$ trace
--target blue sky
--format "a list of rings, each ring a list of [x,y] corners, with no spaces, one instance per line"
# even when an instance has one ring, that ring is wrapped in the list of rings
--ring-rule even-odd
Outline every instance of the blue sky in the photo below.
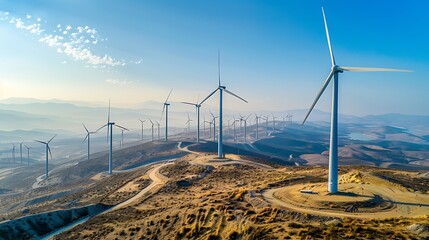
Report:
[[[23,97],[105,102],[110,96],[115,105],[133,105],[149,100],[163,101],[170,89],[174,88],[171,101],[195,101],[204,97],[217,87],[217,50],[221,51],[222,82],[230,90],[247,99],[249,105],[229,97],[225,99],[228,108],[253,111],[265,110],[274,111],[308,108],[329,72],[330,62],[320,6],[325,7],[333,47],[337,64],[346,66],[385,67],[415,70],[413,73],[345,73],[340,75],[340,113],[359,115],[391,113],[418,114],[428,114],[429,36],[427,29],[429,3],[423,0],[404,3],[396,1],[158,1],[66,0],[0,1],[1,10],[0,33],[0,63],[2,67],[0,74],[0,99],[12,97]],[[330,112],[330,87],[315,107]],[[207,103],[217,105],[216,98]]]

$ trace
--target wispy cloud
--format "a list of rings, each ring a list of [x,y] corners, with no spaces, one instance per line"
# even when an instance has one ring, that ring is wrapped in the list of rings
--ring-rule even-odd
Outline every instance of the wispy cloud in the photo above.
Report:
[[[64,54],[76,61],[82,61],[95,68],[105,68],[119,66],[124,66],[128,64],[140,64],[142,60],[134,61],[128,61],[121,59],[117,59],[107,54],[101,55],[94,53],[91,48],[99,43],[107,40],[107,38],[103,38],[98,34],[97,30],[88,26],[80,26],[74,27],[66,24],[64,28],[61,24],[57,24],[55,30],[49,32],[42,27],[43,20],[39,17],[34,17],[30,15],[26,15],[25,18],[20,18],[12,16],[7,12],[0,12],[0,20],[14,25],[18,29],[24,30],[37,37],[38,41],[46,44],[50,47],[55,49],[59,54]]]
[[[131,81],[124,80],[112,79],[106,79],[106,82],[110,84],[119,85],[128,85],[134,83]]]

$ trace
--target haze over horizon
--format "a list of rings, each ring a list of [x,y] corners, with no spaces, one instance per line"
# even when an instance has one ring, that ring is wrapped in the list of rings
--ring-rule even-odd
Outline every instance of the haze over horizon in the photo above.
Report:
[[[270,4],[254,1],[181,2],[169,1],[160,2],[102,1],[58,1],[39,0],[30,2],[12,1],[0,1],[0,33],[3,37],[0,41],[2,71],[0,75],[1,83],[0,100],[15,97],[105,103],[112,97],[112,106],[135,106],[146,101],[164,101],[170,89],[174,88],[170,101],[197,101],[209,94],[217,86],[217,50],[221,50],[221,79],[227,88],[248,100],[246,104],[229,97],[225,98],[226,109],[245,111],[282,111],[290,109],[308,109],[315,95],[325,80],[330,63],[320,6],[325,7],[333,47],[339,64],[346,66],[385,67],[414,70],[414,73],[372,73],[342,74],[340,82],[340,113],[361,116],[366,115],[392,113],[429,115],[427,106],[429,86],[426,81],[429,67],[427,39],[429,35],[424,28],[429,19],[426,13],[429,3],[423,2],[402,4],[367,1],[313,1],[276,1]],[[330,113],[330,87],[315,108]],[[217,97],[206,102],[217,107]]]

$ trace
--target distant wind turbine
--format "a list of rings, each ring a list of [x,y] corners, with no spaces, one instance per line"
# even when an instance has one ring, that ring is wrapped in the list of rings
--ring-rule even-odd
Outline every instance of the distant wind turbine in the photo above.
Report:
[[[14,163],[15,163],[15,146],[12,142],[13,147],[12,150],[12,155]]]
[[[244,143],[248,142],[247,141],[247,121],[251,115],[252,114],[248,114],[250,115],[245,118],[244,117],[239,120],[242,121],[244,122]]]
[[[37,140],[33,140],[42,144],[45,144],[46,148],[46,155],[45,172],[45,179],[49,178],[48,177],[48,151],[51,158],[52,160],[51,148],[50,150],[49,144],[55,137],[57,135],[54,135],[49,141],[45,142]]]
[[[85,129],[87,133],[83,141],[84,143],[86,139],[88,140],[87,149],[87,158],[89,161],[90,157],[90,136],[91,134],[95,134],[97,132],[90,132],[84,124],[83,125],[83,126]]]
[[[154,125],[153,121],[151,121],[150,117],[149,120],[151,123],[151,128],[152,142],[154,141],[154,127],[155,123]]]
[[[330,54],[332,67],[329,74],[317,95],[307,114],[302,123],[304,124],[320,97],[331,81],[332,78],[334,78],[332,88],[332,100],[331,123],[330,139],[329,160],[329,168],[328,191],[331,193],[338,193],[338,124],[338,74],[345,71],[356,72],[411,72],[407,70],[403,70],[383,68],[350,67],[343,67],[336,64],[331,43],[326,19],[323,7],[322,8],[322,12],[327,40],[328,45]]]
[[[157,126],[157,130],[158,128],[157,132],[158,136],[158,140],[160,140],[160,123],[157,121],[155,121]]]
[[[20,155],[21,165],[23,163],[22,150],[23,141],[22,143],[21,141],[20,146]]]
[[[275,121],[277,117],[276,117],[272,114],[271,113],[273,120],[273,131],[275,131]]]
[[[31,147],[28,147],[27,145],[23,145],[27,148],[27,156],[28,166],[29,164],[29,154]]]
[[[259,120],[261,117],[262,116],[258,116],[255,112],[255,120],[256,124],[255,139],[258,140],[259,138]]]
[[[211,117],[212,115],[213,130],[213,141],[216,141],[216,118],[218,118],[216,115],[215,117],[211,111],[210,110]]]
[[[184,124],[187,124],[188,130],[187,129],[188,132],[188,136],[190,133],[190,124],[192,120],[190,118],[189,114],[187,115],[188,119],[187,122]]]
[[[192,105],[196,107],[197,115],[197,143],[201,142],[200,141],[200,110],[201,104],[195,103],[185,102],[181,102],[184,104]]]
[[[144,122],[147,120],[143,120],[139,119],[140,123],[141,121],[141,125],[142,131],[141,129],[142,143],[144,140]]]
[[[222,112],[223,102],[222,104],[223,98],[223,91],[247,103],[247,101],[235,94],[227,90],[226,87],[221,85],[220,70],[220,50],[218,53],[218,87],[201,102],[200,104],[204,103],[209,98],[218,91],[219,91],[219,123],[220,121],[219,127],[218,148],[218,158],[223,158],[223,145],[222,126],[222,119],[223,110]]]
[[[164,110],[165,112],[165,140],[167,143],[168,139],[168,108],[170,105],[170,103],[168,103],[168,100],[170,96],[173,89],[171,89],[164,103],[163,108],[162,114],[161,117],[161,121],[164,114]],[[158,127],[158,132],[159,130],[159,126],[160,126],[158,122],[157,121]],[[158,140],[159,138],[159,131],[158,133]]]
[[[116,126],[117,128],[124,129],[128,131],[128,129],[119,125],[115,124],[115,122],[111,122],[110,119],[110,99],[109,99],[108,118],[107,123],[101,127],[95,132],[97,132],[102,129],[102,128],[107,127],[108,132],[108,137],[110,141],[109,148],[109,172],[110,176],[112,174],[113,166],[112,152],[113,136],[113,126]],[[110,137],[109,135],[110,132]]]

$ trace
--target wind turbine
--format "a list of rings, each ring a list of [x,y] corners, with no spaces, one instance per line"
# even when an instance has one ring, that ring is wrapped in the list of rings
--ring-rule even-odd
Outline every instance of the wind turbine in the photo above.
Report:
[[[245,118],[243,117],[239,120],[244,122],[244,143],[248,142],[247,141],[247,121],[251,115],[250,113],[249,116]]]
[[[144,122],[147,120],[143,120],[139,119],[139,120],[141,123],[142,131],[141,129],[142,143],[144,140]]]
[[[27,146],[28,145],[23,145],[27,148],[27,154],[28,166],[29,164],[29,150],[32,148]]]
[[[164,110],[165,112],[165,122],[166,120],[165,127],[165,140],[167,143],[168,139],[168,108],[170,105],[170,103],[168,103],[168,100],[170,96],[173,89],[171,89],[164,103],[163,108],[162,114],[161,117],[161,121],[164,114]],[[157,121],[158,127],[158,140],[159,138],[159,126],[160,126],[158,122]]]
[[[37,140],[33,140],[42,144],[45,144],[46,148],[46,155],[45,172],[45,179],[49,178],[48,177],[48,151],[51,158],[52,160],[51,148],[50,150],[49,144],[55,137],[57,135],[54,135],[49,141],[45,142]]]
[[[210,94],[199,104],[203,103],[219,90],[219,123],[220,121],[219,127],[218,148],[218,158],[223,158],[223,146],[222,125],[222,116],[223,110],[222,112],[223,103],[222,105],[223,97],[223,91],[247,103],[247,101],[235,94],[227,90],[226,87],[221,85],[220,70],[220,51],[218,51],[218,87]]]
[[[186,123],[184,123],[188,125],[188,131],[187,129],[188,132],[188,136],[190,132],[190,122],[192,121],[189,116],[189,114],[187,115],[188,117],[188,119]]]
[[[157,126],[157,127],[158,141],[160,138],[160,123],[157,121],[155,121]]]
[[[213,141],[216,141],[216,118],[217,118],[219,117],[215,117],[211,111],[210,110],[211,117],[212,115],[213,130]]]
[[[20,145],[20,153],[21,165],[23,161],[22,152],[22,148],[23,142],[21,142]]]
[[[236,122],[239,122],[240,120],[234,118],[234,120],[232,124],[233,126],[233,141],[236,142]]]
[[[262,116],[258,116],[255,112],[256,129],[256,133],[255,135],[256,141],[259,137],[259,120],[261,117]]]
[[[88,139],[87,154],[87,158],[89,161],[90,157],[90,135],[95,133],[97,132],[90,132],[84,124],[83,125],[83,126],[85,129],[87,133],[87,134],[84,139],[83,141],[84,143],[86,139]]]
[[[99,128],[96,132],[105,127],[107,127],[108,138],[110,137],[109,152],[109,173],[111,176],[113,167],[112,158],[112,152],[113,130],[113,126],[115,126],[121,129],[126,129],[124,130],[130,131],[127,129],[119,125],[115,124],[115,122],[111,122],[110,119],[110,99],[109,99],[108,118],[107,123],[103,126]],[[110,132],[110,136],[109,135]]]
[[[265,136],[268,136],[268,122],[269,116],[264,116],[263,118],[265,121]]]
[[[209,124],[209,138],[213,137],[212,136],[211,124],[212,125],[213,125],[213,121],[206,121],[204,122]]]
[[[154,127],[155,123],[154,125],[153,121],[151,121],[150,117],[149,120],[151,123],[151,128],[152,142],[154,141]]]
[[[201,142],[200,141],[200,110],[201,104],[195,103],[185,102],[181,102],[181,103],[195,106],[196,107],[197,115],[197,143]],[[189,119],[189,116],[188,117]],[[205,132],[205,129],[204,130]]]
[[[12,151],[12,155],[14,163],[15,163],[15,146],[12,142],[13,147]]]
[[[318,93],[315,99],[302,123],[303,124],[305,123],[308,117],[321,96],[333,77],[332,94],[332,100],[331,123],[330,138],[329,161],[328,191],[331,193],[338,193],[338,74],[345,71],[356,72],[411,72],[407,70],[403,70],[383,68],[352,67],[343,67],[336,64],[331,43],[326,19],[323,7],[322,8],[322,12],[327,40],[328,45],[332,64],[330,72],[324,83]]]
[[[273,131],[275,131],[275,121],[277,117],[275,117],[272,113],[273,123]]]

